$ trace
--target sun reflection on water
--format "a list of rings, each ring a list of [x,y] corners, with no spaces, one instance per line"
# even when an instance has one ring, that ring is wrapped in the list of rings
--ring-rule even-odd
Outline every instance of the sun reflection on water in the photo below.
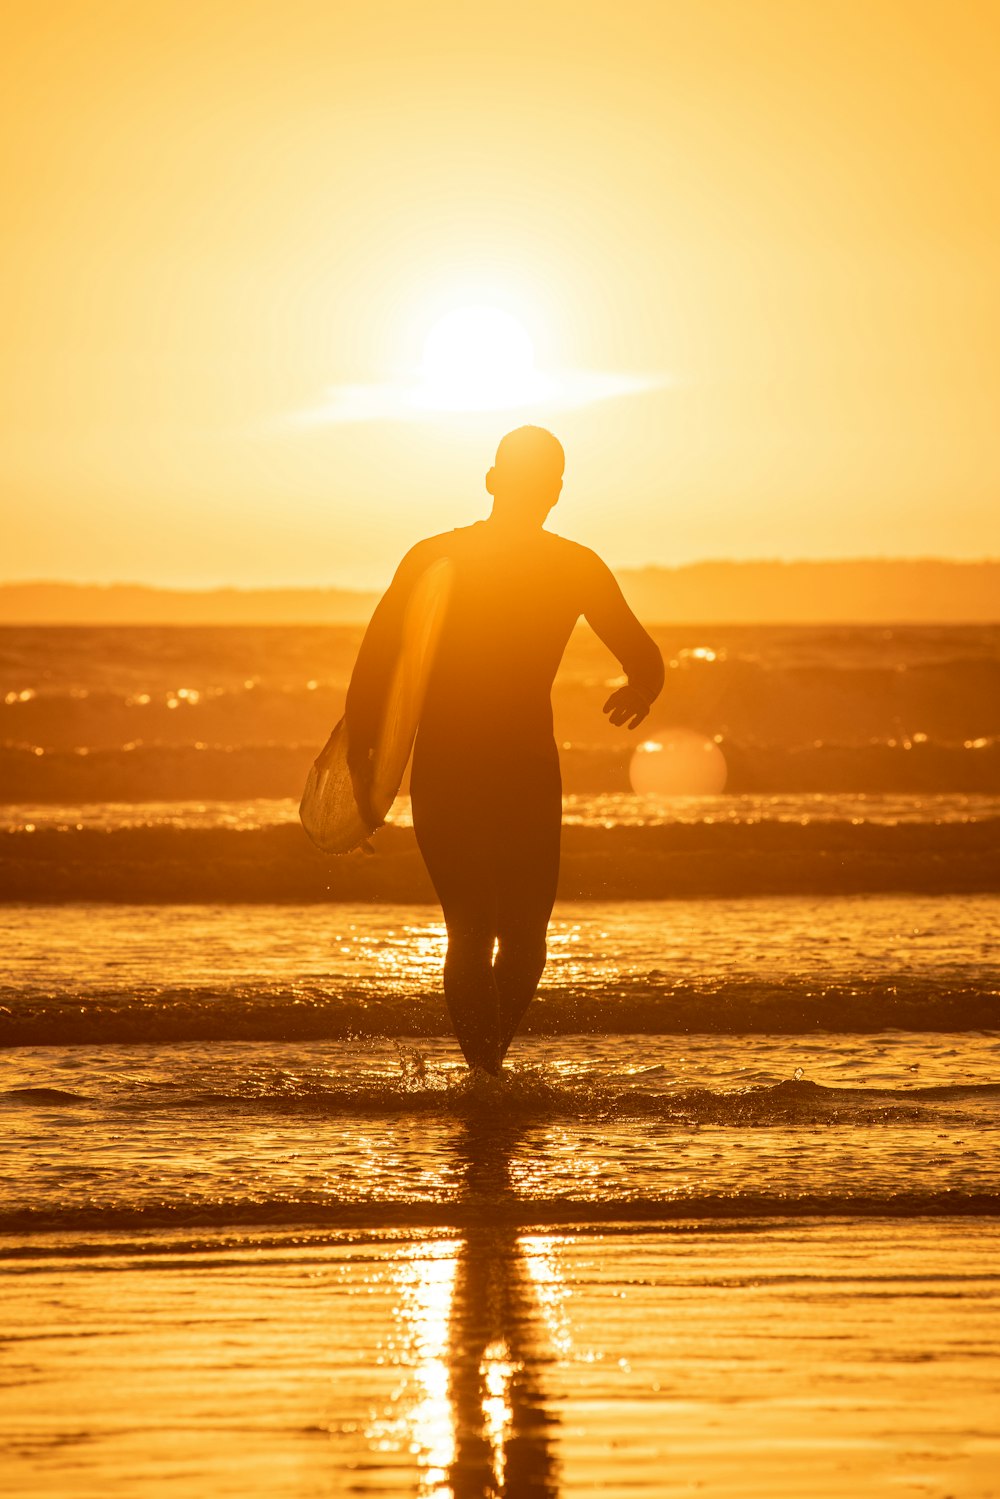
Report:
[[[392,1414],[373,1419],[365,1433],[371,1448],[381,1451],[409,1452],[419,1471],[419,1495],[452,1495],[449,1476],[456,1454],[455,1434],[450,1395],[449,1332],[455,1282],[457,1245],[453,1242],[415,1244],[402,1252],[392,1268],[399,1298],[393,1312],[400,1336],[389,1344],[391,1360],[402,1369],[401,1378],[392,1395]]]
[[[558,1456],[553,1437],[555,1423],[542,1379],[546,1367],[575,1358],[564,1304],[570,1293],[558,1268],[556,1236],[521,1235],[505,1210],[517,1197],[511,1171],[522,1130],[499,1125],[489,1112],[469,1120],[457,1144],[454,1166],[462,1181],[461,1200],[475,1205],[475,1215],[458,1240],[428,1238],[399,1252],[392,1264],[393,1328],[379,1360],[398,1376],[380,1413],[373,1413],[365,1431],[370,1450],[411,1470],[413,1491],[433,1499],[466,1495],[517,1496],[527,1492],[551,1499],[559,1493]]]
[[[407,925],[401,930],[390,929],[379,935],[367,934],[355,939],[357,955],[362,961],[376,969],[389,969],[396,975],[410,979],[422,978],[431,986],[436,986],[444,960],[447,942],[446,928],[443,921],[418,925]]]
[[[482,1409],[485,1435],[490,1446],[493,1475],[498,1488],[502,1490],[505,1485],[506,1449],[513,1423],[513,1410],[510,1399],[512,1377],[524,1366],[512,1360],[506,1339],[498,1339],[490,1343],[484,1351],[479,1370],[483,1385]]]
[[[571,1293],[561,1272],[554,1251],[559,1241],[555,1235],[523,1237],[520,1242],[525,1265],[533,1287],[536,1301],[547,1330],[550,1347],[559,1360],[568,1360],[572,1353],[573,1343],[565,1304]]]

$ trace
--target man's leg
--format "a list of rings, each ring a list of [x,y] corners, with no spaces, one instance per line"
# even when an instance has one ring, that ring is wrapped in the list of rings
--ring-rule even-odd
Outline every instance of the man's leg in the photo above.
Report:
[[[454,809],[463,801],[453,786],[448,797],[413,793],[413,822],[418,844],[442,907],[449,939],[444,971],[445,997],[457,1038],[468,1066],[498,1073],[502,1060],[498,993],[492,967],[497,933],[497,894],[496,871],[489,846],[473,813],[463,818]]]
[[[446,1001],[458,1041],[468,1065],[495,1074],[499,1072],[503,1055],[500,1038],[500,1006],[492,962],[495,939],[495,917],[474,909],[474,904],[465,899],[458,910],[453,902],[441,899],[448,933],[448,945],[444,968],[444,988]],[[495,910],[495,900],[489,904]]]
[[[537,910],[523,913],[503,925],[499,942],[499,948],[494,965],[494,974],[499,1000],[500,1058],[504,1057],[535,994],[546,963],[546,932],[551,905],[542,920]]]
[[[547,929],[556,894],[559,868],[561,817],[561,787],[557,765],[544,767],[529,785],[521,784],[517,806],[510,806],[498,855],[497,930],[498,948],[493,968],[500,1004],[500,1054],[502,1060],[536,991],[546,960]]]

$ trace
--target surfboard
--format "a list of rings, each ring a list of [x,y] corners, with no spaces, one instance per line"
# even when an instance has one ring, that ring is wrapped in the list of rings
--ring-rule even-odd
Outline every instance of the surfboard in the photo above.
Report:
[[[444,557],[428,566],[414,587],[405,612],[399,649],[390,677],[374,752],[370,804],[377,821],[370,823],[359,808],[348,763],[348,729],[342,717],[311,768],[300,803],[300,821],[311,840],[325,853],[344,854],[359,848],[384,821],[398,793],[415,738],[427,684],[452,585],[453,563]]]

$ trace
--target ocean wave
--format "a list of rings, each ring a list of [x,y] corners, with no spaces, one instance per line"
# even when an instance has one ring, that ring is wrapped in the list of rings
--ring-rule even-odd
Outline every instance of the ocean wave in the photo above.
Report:
[[[705,1035],[678,1043],[630,1038],[522,1043],[499,1081],[468,1072],[453,1043],[253,1046],[242,1042],[161,1049],[154,1046],[44,1047],[7,1060],[7,1087],[0,1100],[11,1151],[0,1165],[0,1232],[91,1241],[105,1235],[196,1237],[209,1229],[379,1230],[493,1224],[530,1225],[733,1222],[785,1217],[996,1213],[1000,1190],[995,1143],[1000,1126],[1000,1086],[994,1078],[998,1036],[914,1038],[898,1033],[797,1043],[746,1038],[740,1047]]]
[[[111,1246],[80,1241],[52,1247],[59,1257],[152,1252],[163,1247],[158,1234],[242,1227],[295,1227],[332,1230],[461,1229],[495,1225],[536,1230],[638,1225],[692,1227],[707,1220],[736,1225],[795,1218],[842,1218],[1000,1217],[1000,1193],[943,1189],[935,1192],[916,1191],[839,1193],[746,1191],[723,1194],[689,1192],[582,1200],[525,1196],[495,1200],[322,1202],[284,1197],[229,1198],[196,1204],[172,1201],[0,1210],[0,1234],[15,1235],[141,1232],[145,1239]],[[172,1237],[168,1247],[177,1252],[197,1252],[205,1247],[203,1239]],[[35,1246],[0,1246],[0,1261],[36,1256]]]
[[[7,800],[65,802],[297,796],[313,758],[339,715],[360,637],[359,628],[178,629],[9,629],[0,631],[0,782]],[[994,627],[656,629],[667,667],[667,686],[643,732],[689,728],[718,741],[726,760],[729,792],[1000,792],[1000,628]],[[552,695],[566,790],[575,793],[625,792],[633,740],[610,727],[599,712],[617,665],[587,631],[573,636]]]
[[[68,1088],[23,1086],[0,1091],[0,1105],[12,1108],[86,1107],[93,1104],[131,1114],[170,1108],[199,1113],[279,1114],[359,1117],[434,1114],[497,1128],[502,1121],[512,1125],[563,1120],[589,1123],[658,1121],[664,1123],[766,1128],[791,1124],[892,1122],[923,1119],[922,1106],[963,1105],[963,1116],[978,1103],[994,1110],[1000,1099],[1000,1082],[898,1087],[830,1086],[803,1078],[722,1090],[699,1086],[657,1092],[647,1070],[642,1089],[593,1078],[567,1079],[548,1067],[514,1063],[499,1080],[461,1070],[457,1074],[428,1076],[417,1053],[401,1053],[402,1076],[350,1082],[274,1072],[269,1078],[246,1079],[226,1087],[134,1086],[111,1103]]]
[[[0,744],[0,783],[4,802],[72,803],[276,799],[298,797],[328,724],[312,738],[297,742],[214,742],[207,738],[170,743],[131,740],[108,747],[80,743],[74,748],[55,748],[41,739]],[[854,744],[827,738],[794,745],[740,739],[721,732],[717,739],[727,767],[726,791],[733,795],[774,794],[1000,794],[1000,738],[979,733],[961,740],[949,741],[895,734]],[[629,765],[635,740],[599,747],[563,738],[560,753],[564,790],[570,794],[620,794],[630,792]]]
[[[566,793],[563,798],[563,824],[567,827],[658,827],[685,824],[729,823],[734,825],[768,823],[876,825],[966,823],[1000,820],[1000,796],[954,793],[917,794],[777,793],[662,796],[625,793]],[[247,831],[300,825],[298,797],[274,798],[88,802],[66,803],[54,802],[0,803],[0,831],[58,830],[66,833],[88,829],[107,831],[131,828],[160,829],[223,829]],[[394,827],[412,827],[410,796],[402,794],[394,802],[387,821]]]
[[[947,975],[897,973],[870,979],[861,975],[770,978],[715,976],[696,982],[652,976],[574,985],[543,985],[522,1027],[524,1035],[808,1035],[822,1032],[870,1034],[886,1030],[957,1033],[1000,1030],[1000,983],[984,971],[976,982]],[[9,986],[0,988],[0,1046],[92,1045],[210,1041],[277,1041],[439,1037],[453,1034],[441,992],[419,992],[382,977],[332,992],[327,984],[244,980],[217,989],[209,985],[90,987],[85,995]]]
[[[897,891],[950,893],[1000,890],[1000,818],[988,817],[978,821],[886,824],[864,822],[710,821],[642,826],[566,826],[562,838],[561,899],[635,900],[670,897]],[[262,828],[149,826],[105,828],[82,825],[0,830],[0,901],[241,902],[434,901],[434,893],[410,828],[389,825],[375,836],[375,858],[363,852],[335,859],[318,853],[295,824]]]

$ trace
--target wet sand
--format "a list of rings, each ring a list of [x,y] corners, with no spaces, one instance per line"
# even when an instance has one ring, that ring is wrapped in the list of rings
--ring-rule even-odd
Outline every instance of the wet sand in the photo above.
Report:
[[[40,1235],[4,1241],[0,1426],[0,1487],[7,1496],[222,1495],[621,1495],[912,1495],[982,1499],[997,1493],[1000,1468],[1000,1223],[985,1219],[751,1221],[521,1231],[486,1216],[481,1226],[461,1230],[245,1233],[186,1230],[129,1238]],[[491,1194],[488,1165],[482,1182],[470,1167],[469,1192]]]

